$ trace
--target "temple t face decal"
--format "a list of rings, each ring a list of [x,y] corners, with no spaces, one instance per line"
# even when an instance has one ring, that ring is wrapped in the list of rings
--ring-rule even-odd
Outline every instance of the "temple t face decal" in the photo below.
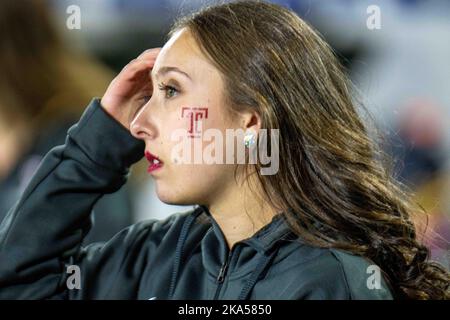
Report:
[[[198,127],[198,122],[199,120],[208,118],[208,108],[198,107],[182,107],[182,115],[181,113],[182,118],[189,118],[189,126],[188,133],[189,137],[195,137],[197,138],[201,136],[201,131]]]

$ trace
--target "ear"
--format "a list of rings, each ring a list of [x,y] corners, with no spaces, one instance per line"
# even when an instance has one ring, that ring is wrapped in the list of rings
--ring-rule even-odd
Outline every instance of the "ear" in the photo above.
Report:
[[[257,136],[261,128],[262,123],[261,116],[255,111],[245,111],[240,113],[240,127],[245,131],[249,130],[254,132]]]

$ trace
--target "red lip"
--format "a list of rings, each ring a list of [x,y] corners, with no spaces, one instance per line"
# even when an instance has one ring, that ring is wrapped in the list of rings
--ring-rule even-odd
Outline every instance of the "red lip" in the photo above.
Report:
[[[145,155],[146,159],[148,160],[150,164],[147,170],[147,172],[151,173],[152,172],[162,167],[163,166],[163,162],[156,156],[147,151],[146,150]],[[155,163],[154,161],[156,160],[160,162]]]

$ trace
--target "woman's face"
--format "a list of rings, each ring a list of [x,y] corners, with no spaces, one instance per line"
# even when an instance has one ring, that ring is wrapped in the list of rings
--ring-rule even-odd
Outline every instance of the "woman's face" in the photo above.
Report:
[[[206,58],[187,29],[180,29],[164,46],[158,56],[152,71],[153,94],[148,102],[141,109],[131,124],[131,131],[134,136],[144,141],[147,157],[151,162],[152,158],[148,153],[155,156],[161,161],[162,165],[150,165],[149,170],[155,181],[157,194],[161,201],[173,204],[207,204],[212,198],[225,194],[234,181],[234,164],[218,164],[194,163],[194,155],[198,157],[212,141],[203,141],[198,131],[201,125],[202,133],[209,129],[217,129],[221,133],[225,144],[226,129],[244,129],[242,119],[238,117],[230,117],[224,98],[224,85],[219,72]],[[182,145],[180,137],[174,138],[174,133],[182,133],[185,143],[191,151],[191,157],[187,157],[182,160],[177,155],[186,156],[186,153],[176,153]]]

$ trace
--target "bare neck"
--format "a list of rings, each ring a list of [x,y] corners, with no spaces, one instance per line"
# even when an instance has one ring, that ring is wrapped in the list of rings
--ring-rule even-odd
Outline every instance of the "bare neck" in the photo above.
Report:
[[[220,197],[215,198],[208,207],[213,217],[220,227],[229,247],[232,248],[235,243],[248,238],[255,234],[261,228],[270,223],[273,217],[278,211],[261,198],[252,193],[248,185],[245,183],[240,185],[237,184],[225,191],[221,193]]]

